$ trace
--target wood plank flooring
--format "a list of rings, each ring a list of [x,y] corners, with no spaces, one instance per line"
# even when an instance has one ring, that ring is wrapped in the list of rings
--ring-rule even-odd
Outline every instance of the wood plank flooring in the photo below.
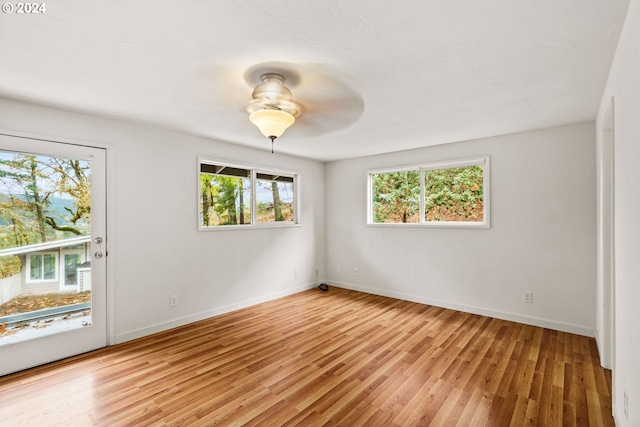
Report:
[[[594,339],[440,308],[335,288],[326,292],[311,290],[147,337],[0,378],[0,423],[13,426],[212,426],[216,425],[281,426],[614,426],[611,411],[611,372],[601,368]]]

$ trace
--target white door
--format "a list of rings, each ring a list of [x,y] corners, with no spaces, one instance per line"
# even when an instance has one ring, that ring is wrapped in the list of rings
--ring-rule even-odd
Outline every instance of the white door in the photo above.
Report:
[[[14,136],[0,135],[0,376],[107,346],[106,295],[106,154],[104,149]]]

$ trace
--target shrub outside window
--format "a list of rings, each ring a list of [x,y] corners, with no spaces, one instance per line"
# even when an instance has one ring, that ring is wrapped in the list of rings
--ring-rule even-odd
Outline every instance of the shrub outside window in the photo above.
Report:
[[[434,221],[453,222],[484,222],[483,198],[484,194],[483,175],[483,165],[471,165],[453,168],[424,170],[425,221],[430,222]]]
[[[412,224],[441,227],[489,227],[489,190],[490,176],[489,155],[477,158],[456,160],[390,169],[369,171],[369,195],[368,224],[393,224],[408,225]]]
[[[420,223],[420,172],[418,168],[413,170],[404,170],[388,172],[372,173],[371,178],[373,201],[373,223]]]
[[[297,187],[298,175],[294,173],[233,165],[215,161],[199,159],[199,229],[204,230],[230,228],[244,228],[258,226],[277,226],[298,224],[297,201]]]

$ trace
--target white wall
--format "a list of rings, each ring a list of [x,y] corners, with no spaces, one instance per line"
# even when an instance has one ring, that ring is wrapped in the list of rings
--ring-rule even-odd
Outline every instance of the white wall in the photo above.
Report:
[[[640,426],[640,309],[638,305],[640,298],[640,228],[639,224],[640,196],[640,124],[640,1],[631,1],[598,115],[597,123],[602,124],[610,101],[614,97],[614,108],[615,220],[615,338],[613,368],[613,411],[617,426]],[[624,391],[628,393],[628,419],[624,413]]]
[[[109,281],[114,325],[110,335],[120,342],[227,311],[309,288],[316,280],[315,269],[319,267],[322,280],[325,263],[325,180],[323,163],[283,155],[270,153],[270,143],[265,140],[265,152],[173,132],[27,104],[0,98],[0,129],[40,135],[53,139],[69,139],[110,146],[111,174],[108,179],[111,240],[109,244],[109,263],[113,274]],[[244,164],[279,168],[301,172],[302,189],[301,227],[205,232],[197,232],[197,155]],[[178,295],[179,307],[169,308],[169,296]]]
[[[492,316],[592,336],[595,328],[595,132],[593,123],[580,124],[375,156],[327,163],[327,278],[333,285]],[[485,155],[491,155],[491,229],[461,229],[409,228],[366,226],[366,170],[370,169]],[[534,304],[522,303],[523,291],[533,291]],[[354,276],[356,266],[361,274]]]

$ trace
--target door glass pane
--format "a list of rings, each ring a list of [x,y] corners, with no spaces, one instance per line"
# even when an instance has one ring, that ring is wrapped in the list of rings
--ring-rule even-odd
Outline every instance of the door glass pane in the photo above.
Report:
[[[91,161],[35,154],[0,150],[0,346],[61,332],[86,327],[92,325],[90,265],[83,265],[83,255],[89,253],[91,236]],[[84,280],[85,287],[77,286],[81,275]]]

